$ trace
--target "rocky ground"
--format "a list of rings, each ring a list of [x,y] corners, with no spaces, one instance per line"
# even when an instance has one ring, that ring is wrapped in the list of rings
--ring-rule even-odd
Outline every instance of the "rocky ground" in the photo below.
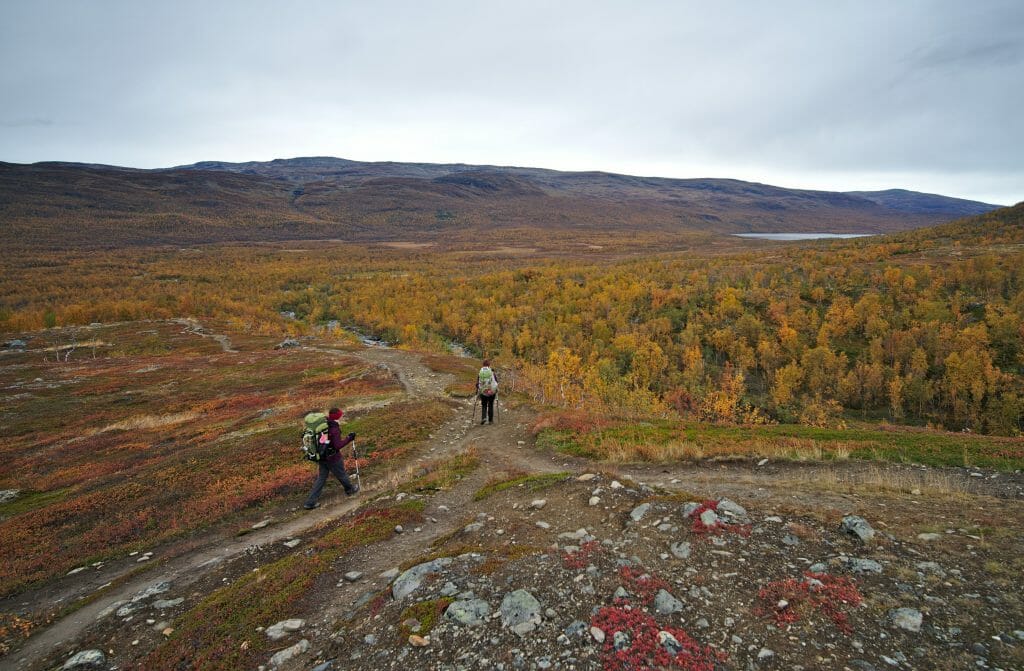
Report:
[[[1024,520],[1021,474],[947,471],[860,463],[798,464],[747,462],[609,467],[538,450],[527,430],[530,408],[502,404],[497,425],[481,427],[468,419],[469,405],[458,408],[417,456],[409,471],[367,485],[359,500],[343,500],[334,490],[308,519],[293,509],[281,509],[228,556],[183,562],[183,570],[148,573],[87,607],[88,623],[62,637],[38,638],[32,655],[17,651],[0,662],[0,668],[131,669],[192,616],[189,611],[205,595],[283,557],[310,552],[322,526],[360,511],[421,499],[423,523],[393,531],[385,540],[358,548],[332,564],[311,601],[298,605],[292,618],[255,627],[250,636],[275,642],[262,669],[580,669],[1024,669],[1024,603],[1022,595]],[[450,487],[434,493],[399,492],[397,485],[418,474],[416,464],[471,452],[479,458],[477,467]],[[447,381],[413,365],[414,355],[386,350],[374,358],[398,370],[410,393],[440,393]],[[514,484],[482,497],[481,488],[505,480]],[[181,555],[196,559],[208,546]]]

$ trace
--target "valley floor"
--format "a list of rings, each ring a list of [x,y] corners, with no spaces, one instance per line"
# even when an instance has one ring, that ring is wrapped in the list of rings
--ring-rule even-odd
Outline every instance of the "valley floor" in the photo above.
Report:
[[[539,447],[528,429],[536,417],[525,398],[502,396],[496,425],[479,426],[471,400],[451,401],[447,416],[401,465],[369,471],[358,498],[344,499],[336,482],[329,484],[322,509],[304,512],[298,499],[263,506],[242,528],[220,526],[173,539],[151,550],[157,558],[151,565],[130,554],[4,600],[1,611],[44,609],[56,602],[77,604],[0,660],[0,668],[33,671],[58,667],[83,650],[101,651],[104,662],[91,668],[146,669],[403,669],[858,669],[1024,669],[1024,603],[1020,590],[1024,566],[1024,477],[1015,473],[848,461],[826,463],[744,460],[679,464],[602,464]],[[352,357],[395,376],[405,400],[447,399],[454,376],[431,369],[417,353],[375,347],[353,352],[306,344],[318,355]],[[847,515],[863,517],[875,533],[867,542],[840,530]]]

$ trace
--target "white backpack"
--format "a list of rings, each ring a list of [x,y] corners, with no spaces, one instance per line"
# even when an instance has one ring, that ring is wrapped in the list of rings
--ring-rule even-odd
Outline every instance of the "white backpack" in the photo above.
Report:
[[[495,376],[493,372],[490,368],[485,366],[480,369],[478,376],[478,385],[479,393],[485,396],[494,396],[498,389],[498,384]]]

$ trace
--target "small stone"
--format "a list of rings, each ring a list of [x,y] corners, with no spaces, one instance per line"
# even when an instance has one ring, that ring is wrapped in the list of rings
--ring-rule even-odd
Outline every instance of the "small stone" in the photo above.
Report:
[[[179,598],[167,600],[163,599],[154,601],[152,604],[153,608],[157,610],[163,610],[175,607],[184,602],[184,597],[179,597]]]
[[[550,524],[544,521],[538,521],[534,524],[539,528],[545,530],[547,530],[551,528]]]
[[[400,572],[399,568],[395,567],[382,572],[379,575],[380,578],[387,580],[392,580],[398,576]]]
[[[683,559],[684,560],[689,558],[691,554],[691,543],[684,541],[671,543],[670,548],[672,555],[679,559]]]
[[[774,652],[770,649],[762,647],[758,653],[757,658],[759,660],[763,660],[774,657]]]
[[[630,517],[633,522],[639,522],[649,511],[651,507],[651,503],[644,503],[634,508],[630,513]]]
[[[727,498],[722,498],[717,505],[717,512],[719,516],[723,516],[739,523],[749,523],[749,518],[746,509]]]
[[[403,533],[404,529],[402,525],[396,525],[394,528],[395,533],[399,534]]]
[[[267,527],[270,523],[272,519],[268,518],[260,521],[252,525],[250,529],[256,530],[261,529]]]
[[[545,499],[535,499],[530,504],[532,508],[540,510],[544,508],[547,502]]]
[[[593,639],[598,643],[603,643],[606,637],[605,632],[596,626],[592,626],[590,629],[590,633]]]
[[[289,548],[294,548],[301,544],[301,539],[292,539],[281,543],[285,546]]]
[[[631,646],[631,638],[626,630],[613,632],[613,646],[616,651],[621,651],[627,649]]]
[[[427,647],[430,643],[429,637],[422,637],[415,634],[409,635],[408,642],[412,647]]]
[[[459,624],[467,626],[476,626],[484,624],[491,613],[491,609],[489,605],[486,601],[479,599],[474,599],[470,600],[461,600],[451,603],[445,611],[444,617]]]
[[[597,477],[597,475],[592,473],[584,473],[577,477],[577,480],[583,482],[591,481]]]
[[[769,459],[767,458],[762,458],[757,464],[758,467],[762,467],[766,465],[769,461]]]
[[[600,498],[597,496],[591,496],[588,502],[589,507],[590,506],[597,506],[600,502]]]
[[[278,622],[266,628],[264,632],[266,636],[272,640],[279,640],[285,637],[289,634],[300,630],[305,626],[306,621],[302,619],[289,619]]]
[[[681,611],[684,607],[683,603],[677,599],[664,589],[660,589],[656,595],[654,601],[654,609],[658,614],[667,615]]]
[[[344,579],[349,582],[356,582],[363,577],[363,573],[358,571],[351,571],[344,574]]]
[[[851,535],[866,543],[874,538],[875,532],[868,522],[863,517],[849,515],[843,518],[841,525],[841,531],[846,534]]]
[[[665,650],[670,655],[674,657],[680,653],[683,652],[684,648],[672,633],[664,630],[658,632],[659,643]]]
[[[77,653],[67,660],[61,669],[67,670],[74,669],[100,669],[106,667],[106,658],[102,651],[93,649],[82,651]]]
[[[898,608],[889,612],[889,616],[894,625],[902,629],[913,632],[920,632],[923,620],[923,616],[921,612],[915,609],[909,608]]]
[[[853,558],[847,557],[843,559],[843,566],[851,572],[859,574],[878,574],[882,573],[883,568],[879,562],[868,559]]]
[[[792,534],[786,534],[782,539],[782,543],[787,546],[794,547],[800,545],[800,539]]]
[[[624,485],[618,481],[617,480],[613,480],[610,485],[610,488],[616,490],[625,488],[624,487]]]
[[[371,646],[376,645],[378,639],[376,635],[372,634],[368,634],[364,636],[363,641],[366,644]]]
[[[700,520],[703,525],[707,527],[712,527],[719,523],[719,517],[715,511],[710,509],[706,509],[700,515]]]
[[[929,542],[936,541],[942,538],[942,534],[931,532],[929,533],[922,533],[917,535],[917,539],[922,541]]]
[[[481,522],[475,522],[469,524],[464,528],[464,532],[469,533],[473,533],[478,532],[483,529],[484,524]]]
[[[278,652],[271,657],[270,662],[271,667],[279,667],[297,656],[303,654],[309,649],[310,645],[309,640],[303,639],[296,644]]]
[[[174,630],[172,627],[164,627],[161,632],[163,636],[168,637],[169,637],[173,634]]]

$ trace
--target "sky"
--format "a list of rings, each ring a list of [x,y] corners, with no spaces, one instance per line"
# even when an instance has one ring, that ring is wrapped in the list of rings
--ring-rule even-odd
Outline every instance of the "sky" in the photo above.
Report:
[[[156,168],[208,160],[239,161],[330,155],[364,161],[462,162],[675,177],[727,177],[791,187],[842,191],[905,188],[1008,205],[1024,200],[1024,1],[1014,0],[645,1],[328,1],[0,0],[0,161],[20,163],[55,160]]]

